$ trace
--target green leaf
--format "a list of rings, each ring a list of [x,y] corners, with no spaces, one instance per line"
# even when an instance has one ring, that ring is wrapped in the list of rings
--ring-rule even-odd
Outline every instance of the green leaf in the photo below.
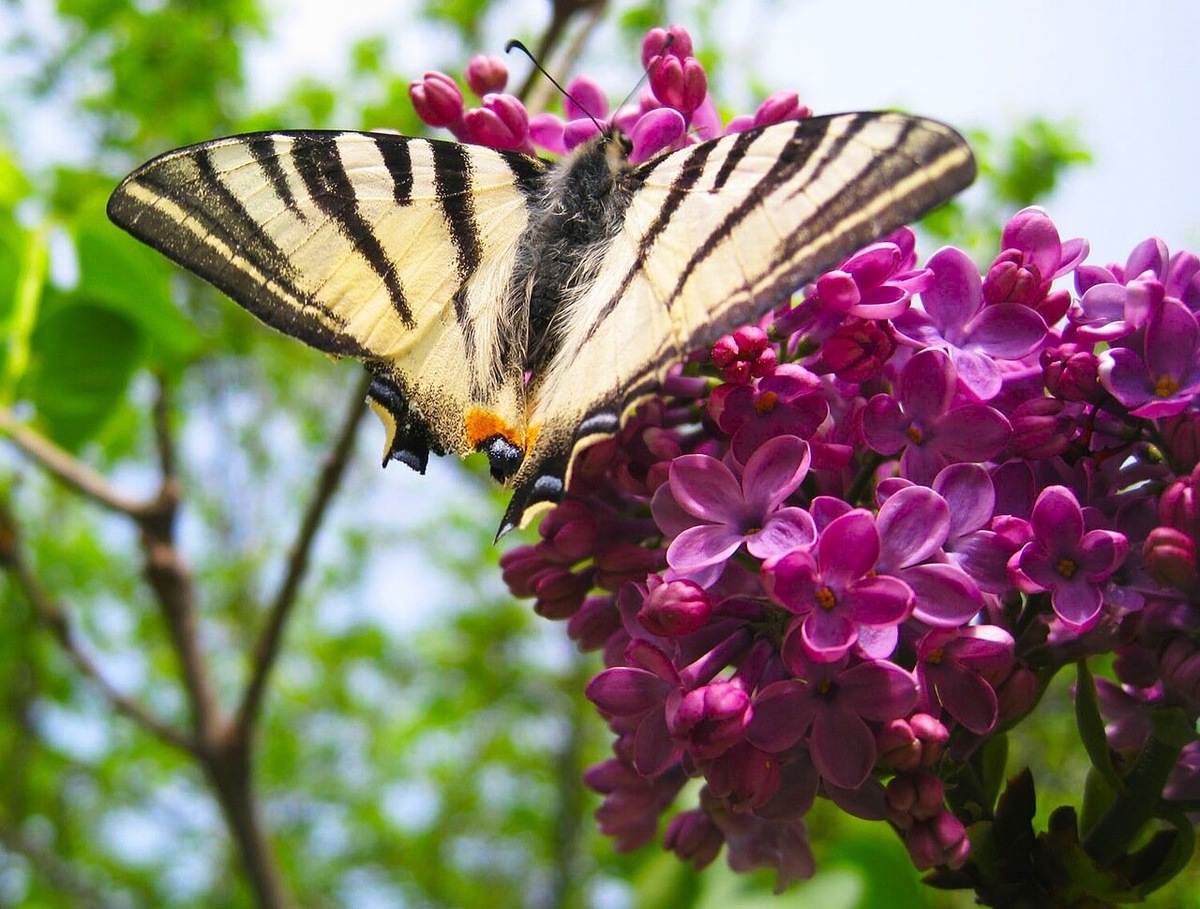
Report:
[[[30,352],[30,339],[41,302],[47,273],[48,259],[45,228],[23,233],[24,244],[13,275],[11,304],[4,319],[0,324],[0,334],[4,339],[3,375],[0,379],[0,401],[6,404],[13,400],[17,383],[28,368]],[[8,284],[0,272],[0,291]]]
[[[124,235],[105,220],[87,218],[80,223],[76,237],[80,277],[76,297],[110,310],[135,324],[145,336],[151,358],[168,367],[181,365],[198,353],[204,344],[201,335],[174,305],[170,291],[171,265],[161,254]]]
[[[122,399],[129,379],[140,364],[143,346],[141,333],[133,322],[119,314],[100,307],[81,304],[61,307],[41,321],[34,333],[32,350],[35,362],[28,375],[27,393],[47,434],[65,448],[74,449],[95,434]]]
[[[1099,709],[1095,680],[1085,659],[1077,661],[1077,678],[1074,702],[1076,722],[1085,749],[1093,766],[1113,792],[1121,792],[1124,786],[1112,763],[1103,721]]]

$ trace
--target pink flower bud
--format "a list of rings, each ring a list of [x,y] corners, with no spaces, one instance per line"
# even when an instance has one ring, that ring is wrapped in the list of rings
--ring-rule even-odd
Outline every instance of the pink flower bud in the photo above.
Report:
[[[1197,581],[1196,545],[1193,538],[1173,528],[1160,526],[1153,529],[1143,544],[1143,556],[1147,570],[1154,580],[1165,586],[1184,591],[1193,589]]]
[[[611,596],[596,596],[587,598],[576,612],[568,621],[566,628],[568,637],[575,642],[583,652],[600,649],[615,631],[620,628],[620,615],[614,604]]]
[[[668,715],[668,727],[675,738],[686,741],[691,752],[697,759],[708,759],[716,757],[743,739],[743,721],[751,699],[740,686],[734,683],[719,681],[690,691],[683,697],[674,711]]]
[[[642,51],[642,66],[648,70],[651,60],[665,52],[679,56],[687,57],[693,55],[693,45],[690,35],[683,26],[673,25],[667,30],[657,28],[651,29],[643,40]],[[668,36],[671,40],[668,48]]]
[[[699,61],[693,57],[682,58],[676,55],[672,52],[651,61],[649,67],[651,89],[657,99],[665,105],[671,107],[688,116],[702,104],[707,93],[707,81],[705,71]]]
[[[657,576],[652,576],[650,581],[651,587],[644,604],[638,613],[638,619],[651,633],[665,637],[674,637],[692,633],[707,624],[713,608],[712,603],[706,591],[694,582],[687,580],[664,582]]]
[[[884,723],[876,737],[878,753],[882,761],[901,771],[911,771],[920,766],[921,752],[921,745],[906,719],[895,719]]]
[[[566,619],[575,614],[582,604],[591,584],[589,579],[583,575],[556,568],[549,569],[534,581],[533,586],[536,599],[534,610],[537,614],[552,620]]]
[[[514,150],[532,153],[533,148],[529,135],[529,121],[527,112],[522,102],[514,96],[507,94],[492,94],[484,97],[482,107],[467,111],[464,117],[467,134],[472,143],[503,150]]]
[[[1099,360],[1091,350],[1072,344],[1064,344],[1057,348],[1043,350],[1040,356],[1044,382],[1051,394],[1066,401],[1085,402],[1094,402],[1104,393],[1098,380]]]
[[[1077,424],[1076,416],[1061,400],[1048,398],[1034,398],[1019,405],[1010,416],[1013,433],[1011,443],[1013,451],[1022,457],[1032,460],[1048,459],[1068,450]]]
[[[465,74],[467,83],[473,92],[481,98],[488,94],[498,93],[503,91],[507,83],[508,75],[507,65],[503,59],[496,55],[486,55],[480,54],[472,57],[467,66]]]
[[[812,111],[808,106],[800,104],[797,93],[789,91],[781,91],[768,97],[760,104],[752,118],[752,125],[756,127],[772,125],[792,120],[799,120],[812,116]]]
[[[631,163],[640,163],[671,147],[686,135],[686,123],[679,111],[664,107],[650,111],[642,115],[631,128],[630,139],[633,145],[629,158]]]
[[[416,112],[423,122],[434,127],[451,127],[460,122],[464,115],[464,106],[461,92],[452,78],[440,72],[427,72],[422,80],[412,82],[409,87],[410,97]]]
[[[859,383],[870,381],[880,375],[884,366],[895,352],[897,344],[893,336],[874,321],[854,319],[842,324],[821,346],[821,362],[843,381]]]
[[[663,842],[665,848],[671,850],[681,859],[690,863],[697,869],[703,869],[715,859],[724,843],[724,837],[721,831],[706,812],[699,809],[694,809],[680,813],[673,817],[668,825]]]
[[[564,99],[564,108],[568,120],[585,119],[605,120],[608,113],[608,101],[604,90],[595,80],[585,76],[578,76],[567,87],[568,94]]]

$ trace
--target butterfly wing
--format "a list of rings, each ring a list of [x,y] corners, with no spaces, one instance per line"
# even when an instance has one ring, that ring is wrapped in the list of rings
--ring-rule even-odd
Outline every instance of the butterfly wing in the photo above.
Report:
[[[533,442],[514,480],[515,493],[501,530],[523,524],[562,495],[574,454],[597,438],[614,433],[636,402],[653,393],[673,362],[784,302],[791,293],[859,248],[925,213],[968,185],[975,175],[970,148],[956,132],[940,123],[892,113],[864,113],[815,118],[765,127],[703,143],[650,162],[632,172],[639,185],[628,206],[622,227],[604,257],[594,283],[571,305],[556,356],[531,394],[529,425]]]
[[[497,431],[523,449],[525,411],[521,353],[524,343],[522,314],[506,312],[508,281],[544,164],[526,156],[478,147],[378,133],[303,131],[241,135],[176,150],[151,161],[125,179],[110,198],[108,215],[120,226],[219,288],[265,323],[327,353],[362,359],[375,375],[380,391],[371,397],[393,433],[424,434],[433,450],[469,454]]]

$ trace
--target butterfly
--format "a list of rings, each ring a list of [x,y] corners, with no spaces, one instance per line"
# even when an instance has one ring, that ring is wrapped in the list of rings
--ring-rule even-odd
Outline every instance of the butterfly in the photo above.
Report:
[[[321,131],[264,132],[223,138],[165,153],[125,177],[107,203],[113,222],[220,289],[266,324],[330,355],[358,358],[372,375],[367,401],[386,426],[384,464],[394,458],[423,473],[430,455],[486,453],[493,476],[514,489],[500,535],[561,500],[576,452],[617,431],[638,403],[653,395],[672,364],[785,302],[793,292],[859,248],[918,217],[969,185],[976,171],[971,151],[959,133],[935,121],[885,111],[815,117],[746,130],[630,165],[630,141],[616,129],[605,130],[554,164],[516,152],[385,133]]]

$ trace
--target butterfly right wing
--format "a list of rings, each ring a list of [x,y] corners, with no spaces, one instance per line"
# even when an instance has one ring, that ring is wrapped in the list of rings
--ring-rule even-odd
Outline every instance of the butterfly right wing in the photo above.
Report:
[[[388,452],[422,469],[429,450],[467,455],[499,437],[520,452],[524,447],[523,314],[506,312],[509,278],[544,165],[531,157],[474,146],[381,133],[301,131],[239,135],[177,150],[154,159],[127,177],[112,195],[107,211],[115,223],[219,288],[263,322],[326,353],[362,359],[376,378],[371,401],[389,428]]]

